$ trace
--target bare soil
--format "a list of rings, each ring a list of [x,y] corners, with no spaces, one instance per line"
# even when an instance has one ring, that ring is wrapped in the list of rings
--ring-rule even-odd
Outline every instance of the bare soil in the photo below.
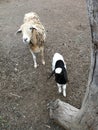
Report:
[[[47,103],[58,98],[78,108],[80,108],[86,89],[88,77],[90,60],[90,45],[91,41],[89,25],[88,17],[87,12],[86,5],[85,1],[81,0],[0,0],[0,61],[0,130],[63,130],[63,128],[54,123],[49,117],[49,112],[47,109]],[[37,61],[39,64],[38,69],[34,69],[33,64],[32,56],[29,51],[28,46],[22,43],[22,35],[15,35],[15,33],[22,23],[24,14],[32,11],[36,12],[40,17],[41,21],[45,27],[47,32],[47,40],[45,44],[45,55],[46,65],[44,66],[41,64],[40,55],[38,55]],[[67,64],[67,69],[68,73],[69,83],[67,86],[67,97],[65,98],[62,94],[58,94],[58,92],[54,78],[47,80],[47,78],[51,72],[51,64],[52,58],[55,52],[58,52],[62,54]]]

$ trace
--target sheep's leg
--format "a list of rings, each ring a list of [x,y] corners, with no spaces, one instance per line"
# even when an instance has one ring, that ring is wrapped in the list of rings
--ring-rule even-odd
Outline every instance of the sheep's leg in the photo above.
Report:
[[[66,84],[62,86],[63,88],[63,96],[66,97]]]
[[[37,68],[36,56],[35,55],[31,49],[30,50],[30,51],[33,57],[34,64],[34,68]]]
[[[41,47],[41,54],[42,60],[42,64],[45,65],[44,53],[44,47]]]
[[[57,83],[58,88],[58,92],[61,93],[62,91],[61,85]]]

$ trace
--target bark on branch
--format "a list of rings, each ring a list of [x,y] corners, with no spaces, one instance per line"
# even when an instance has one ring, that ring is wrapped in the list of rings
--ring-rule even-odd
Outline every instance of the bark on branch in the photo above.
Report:
[[[49,107],[50,109],[50,118],[54,120],[62,126],[67,129],[70,129],[71,126],[70,126],[75,117],[75,116],[79,110],[76,108],[67,103],[62,102],[62,101],[58,99],[54,102],[51,102]]]

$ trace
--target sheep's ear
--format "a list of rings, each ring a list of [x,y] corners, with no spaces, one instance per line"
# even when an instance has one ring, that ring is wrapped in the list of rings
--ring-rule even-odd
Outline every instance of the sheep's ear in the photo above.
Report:
[[[17,35],[17,33],[21,33],[22,32],[21,28],[19,28],[16,33]]]

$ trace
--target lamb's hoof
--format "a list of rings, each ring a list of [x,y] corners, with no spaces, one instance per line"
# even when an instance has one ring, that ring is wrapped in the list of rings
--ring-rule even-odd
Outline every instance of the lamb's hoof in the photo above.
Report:
[[[63,91],[63,96],[66,97],[66,93],[64,92]]]
[[[59,88],[58,93],[61,93],[63,91],[60,89]]]

